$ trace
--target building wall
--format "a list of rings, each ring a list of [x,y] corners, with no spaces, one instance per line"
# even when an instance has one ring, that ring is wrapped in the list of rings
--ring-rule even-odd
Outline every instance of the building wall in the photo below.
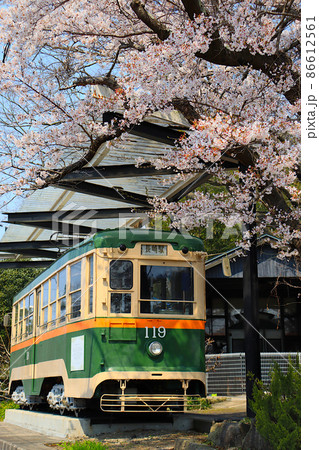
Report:
[[[298,272],[291,261],[284,263],[275,257],[276,251],[269,246],[259,247],[258,261],[259,283],[259,316],[260,348],[261,352],[299,352],[301,348],[301,326],[300,322],[301,314],[300,279]],[[242,275],[243,257],[237,257],[235,261],[231,261],[232,277],[224,277],[221,263],[206,270],[207,290],[207,311],[206,336],[214,341],[210,346],[208,350],[213,353],[227,353],[244,352],[244,326],[245,320],[243,316],[243,280]]]

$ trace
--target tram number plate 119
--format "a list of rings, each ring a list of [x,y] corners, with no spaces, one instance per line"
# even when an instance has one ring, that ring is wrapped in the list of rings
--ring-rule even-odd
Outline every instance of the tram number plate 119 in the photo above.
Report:
[[[150,327],[145,327],[145,339],[150,338],[164,338],[166,335],[166,331],[165,327],[162,326],[157,329],[155,328],[157,327],[148,328]]]

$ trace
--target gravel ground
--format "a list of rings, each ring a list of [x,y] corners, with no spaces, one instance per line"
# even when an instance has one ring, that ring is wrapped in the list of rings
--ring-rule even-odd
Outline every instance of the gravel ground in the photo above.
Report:
[[[174,446],[176,439],[181,438],[195,440],[199,443],[203,443],[207,439],[207,434],[199,433],[194,431],[186,432],[188,431],[182,432],[155,431],[150,430],[146,431],[140,430],[136,430],[131,432],[115,433],[104,435],[94,438],[79,440],[76,442],[94,441],[98,441],[104,444],[107,450],[117,450],[121,448],[127,449],[146,450],[174,450]],[[48,447],[61,450],[61,446],[57,444],[47,444]]]
[[[207,438],[207,434],[198,433],[193,431],[189,432],[183,432],[147,431],[137,430],[134,432],[128,433],[124,433],[123,436],[119,436],[119,433],[114,434],[114,436],[109,436],[98,439],[102,442],[111,450],[120,448],[142,450],[150,449],[155,450],[173,450],[175,442],[177,438],[184,438],[193,439],[197,441],[203,441]]]
[[[117,450],[121,448],[125,449],[148,450],[173,450],[176,439],[181,438],[193,440],[199,443],[204,443],[207,437],[207,434],[191,431],[182,431],[178,432],[151,430],[146,430],[138,429],[133,431],[117,432],[107,434],[98,436],[94,439],[86,439],[99,441],[106,445],[106,449],[111,450]],[[242,413],[246,408],[246,397],[243,395],[230,398],[225,398],[224,401],[213,404],[211,409],[201,411],[197,410],[195,414],[208,414],[206,415]],[[53,448],[62,448],[52,445]]]

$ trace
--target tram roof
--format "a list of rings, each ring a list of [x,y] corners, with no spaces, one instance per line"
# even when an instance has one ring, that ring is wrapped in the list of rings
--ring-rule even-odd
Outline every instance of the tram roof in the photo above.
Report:
[[[203,243],[201,239],[192,236],[187,233],[182,233],[175,230],[170,232],[150,229],[129,229],[122,228],[106,230],[97,233],[90,238],[80,243],[68,250],[55,261],[45,270],[22,290],[20,293],[15,296],[13,302],[25,295],[48,277],[69,261],[74,259],[94,249],[101,248],[117,248],[123,243],[128,248],[134,248],[137,243],[141,242],[150,243],[171,244],[174,250],[182,250],[184,246],[190,251],[197,251],[201,252],[205,251]]]
[[[203,243],[199,238],[191,236],[187,233],[182,233],[175,230],[171,231],[166,231],[150,229],[134,229],[116,229],[104,231],[96,234],[91,239],[93,240],[95,248],[104,248],[117,247],[123,243],[129,248],[134,248],[137,242],[164,243],[168,243],[172,245],[175,250],[181,250],[185,245],[191,251],[205,251]]]

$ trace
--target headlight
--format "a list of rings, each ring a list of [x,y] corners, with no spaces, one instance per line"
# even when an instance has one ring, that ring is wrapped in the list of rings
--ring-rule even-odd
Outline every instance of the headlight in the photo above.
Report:
[[[163,349],[161,342],[155,341],[150,344],[148,349],[149,349],[150,354],[154,356],[158,356],[162,353]]]

